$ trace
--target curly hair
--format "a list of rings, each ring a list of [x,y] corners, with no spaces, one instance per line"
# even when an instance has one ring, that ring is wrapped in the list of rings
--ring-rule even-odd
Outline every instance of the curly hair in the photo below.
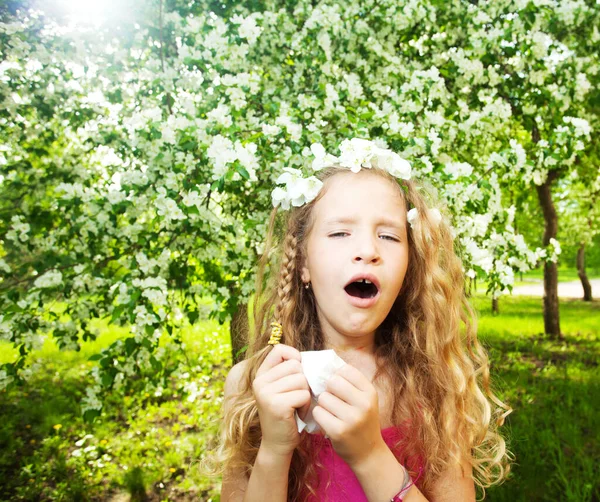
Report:
[[[375,168],[365,171],[392,181],[397,187],[408,209],[414,206],[420,215],[420,224],[407,229],[409,253],[408,269],[400,292],[390,312],[375,334],[376,381],[385,375],[391,383],[392,423],[399,426],[409,416],[411,433],[397,441],[393,450],[404,452],[396,458],[411,469],[406,459],[421,457],[426,467],[418,486],[426,496],[436,478],[448,467],[467,462],[472,466],[474,481],[482,490],[503,481],[508,474],[513,457],[498,429],[512,410],[498,399],[491,388],[488,355],[477,339],[476,318],[465,294],[463,269],[449,225],[432,221],[427,214],[434,198],[429,190],[413,181],[399,181],[385,171]],[[229,469],[240,469],[249,477],[260,446],[261,430],[252,383],[271,346],[267,345],[270,335],[270,322],[276,320],[283,326],[283,342],[301,351],[325,349],[325,341],[319,324],[313,291],[302,286],[301,267],[306,253],[308,237],[314,224],[313,208],[327,191],[329,178],[351,172],[335,167],[329,167],[316,173],[324,185],[316,199],[305,205],[283,213],[275,209],[271,213],[264,252],[258,265],[254,314],[254,327],[251,333],[239,391],[231,396],[223,422],[220,443],[212,458],[222,473]],[[321,467],[308,435],[304,434],[292,457],[288,483],[288,501],[300,502],[315,493],[317,470]]]

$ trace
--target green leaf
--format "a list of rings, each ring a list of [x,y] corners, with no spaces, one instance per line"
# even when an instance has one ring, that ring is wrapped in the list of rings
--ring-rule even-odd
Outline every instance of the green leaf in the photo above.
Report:
[[[103,386],[107,388],[111,387],[114,380],[114,376],[113,374],[108,372],[104,372],[101,377],[101,382]]]
[[[190,324],[192,324],[192,325],[198,320],[199,316],[199,312],[197,311],[191,311],[189,312],[188,312],[187,316],[189,320]]]
[[[157,372],[161,371],[162,367],[162,363],[159,361],[153,356],[150,357],[150,362],[154,370]]]
[[[136,349],[138,345],[134,338],[130,337],[125,340],[125,350],[127,355],[130,356]]]
[[[86,423],[93,423],[95,419],[101,415],[101,410],[91,409],[90,410],[86,410],[83,414],[83,418]]]
[[[242,166],[238,165],[237,169],[236,169],[239,174],[244,178],[247,180],[250,179],[250,176],[247,170]]]
[[[120,318],[122,314],[126,307],[125,305],[120,305],[114,309],[111,318],[111,322],[113,322]]]

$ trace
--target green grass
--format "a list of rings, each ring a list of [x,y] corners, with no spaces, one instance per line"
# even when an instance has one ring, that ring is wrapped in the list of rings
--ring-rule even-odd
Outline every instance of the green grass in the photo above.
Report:
[[[514,279],[513,288],[521,286],[530,286],[535,284],[539,284],[543,285],[544,273],[543,268],[538,268],[522,274],[517,272]],[[559,282],[567,282],[580,281],[577,271],[575,268],[560,267],[558,269],[558,278]],[[600,278],[600,269],[590,268],[586,270],[588,278],[591,280]],[[487,287],[487,282],[479,280],[476,284],[478,294],[485,294]]]
[[[105,500],[125,495],[133,500],[219,500],[219,480],[205,478],[199,473],[198,462],[213,445],[218,428],[224,378],[230,365],[228,326],[204,320],[184,332],[190,366],[188,373],[175,377],[161,395],[141,394],[123,396],[116,392],[109,396],[101,420],[87,425],[80,416],[79,404],[89,380],[89,356],[125,333],[124,329],[98,325],[104,331],[96,341],[83,344],[81,352],[60,352],[49,339],[35,355],[39,366],[26,386],[0,393],[0,500]],[[542,298],[504,297],[500,298],[500,314],[493,317],[489,298],[475,297],[472,301],[479,313],[479,337],[490,353],[494,386],[500,398],[514,408],[502,430],[517,458],[508,482],[487,491],[487,500],[503,502],[564,500],[582,502],[600,500],[600,475],[596,459],[600,458],[600,428],[596,417],[600,408],[599,368],[600,354],[600,302],[561,301],[561,324],[565,340],[553,341],[543,335]],[[194,381],[201,395],[192,402],[178,389]],[[3,360],[10,360],[11,354],[0,350]]]
[[[517,455],[510,480],[503,485],[488,490],[489,501],[591,501],[600,498],[600,472],[596,459],[600,458],[600,429],[597,418],[597,411],[600,407],[600,302],[561,301],[561,329],[565,335],[562,341],[552,341],[543,335],[542,298],[504,297],[500,298],[500,316],[491,316],[491,300],[479,296],[472,301],[480,314],[479,337],[490,353],[492,372],[500,398],[513,408],[512,414],[507,417],[505,428],[509,436],[509,449]]]
[[[102,500],[123,494],[131,496],[131,500],[145,500],[145,494],[157,500],[218,500],[218,482],[201,476],[198,463],[213,445],[218,429],[224,379],[231,362],[227,326],[206,320],[183,332],[190,359],[189,371],[172,379],[171,385],[160,394],[110,395],[100,420],[90,425],[82,420],[79,403],[89,382],[90,355],[126,332],[122,329],[109,329],[96,341],[83,344],[81,352],[60,352],[50,340],[35,354],[39,367],[25,386],[0,393],[0,500]],[[184,384],[196,384],[198,396],[193,402],[187,399],[188,395],[178,390]]]
[[[578,281],[579,277],[576,268],[559,266],[558,270],[559,280],[560,282]],[[544,271],[542,266],[540,268],[532,270],[524,274],[522,274],[524,279],[530,279],[543,280]],[[589,279],[600,278],[600,269],[587,267],[586,269],[586,273]],[[517,272],[516,277],[520,276]]]

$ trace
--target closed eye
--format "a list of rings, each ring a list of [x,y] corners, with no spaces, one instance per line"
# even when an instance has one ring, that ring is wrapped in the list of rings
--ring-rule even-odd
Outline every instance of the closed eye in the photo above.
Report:
[[[380,237],[384,238],[386,240],[390,240],[396,242],[400,242],[399,239],[389,235],[381,235]],[[333,234],[330,234],[329,238],[330,237],[334,237],[348,235],[348,233],[346,232],[338,232]]]

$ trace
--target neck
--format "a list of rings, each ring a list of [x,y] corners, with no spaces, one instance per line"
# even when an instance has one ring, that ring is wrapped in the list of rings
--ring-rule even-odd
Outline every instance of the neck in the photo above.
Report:
[[[337,334],[337,336],[326,336],[326,340],[325,344],[327,349],[334,349],[339,355],[344,354],[358,352],[366,354],[373,354],[375,346],[374,339],[374,333],[373,333],[355,338],[350,338]]]

